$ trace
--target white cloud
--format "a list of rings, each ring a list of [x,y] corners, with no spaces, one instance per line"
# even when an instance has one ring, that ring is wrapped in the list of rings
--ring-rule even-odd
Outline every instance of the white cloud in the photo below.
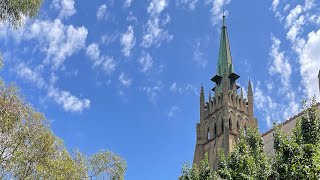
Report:
[[[141,45],[146,48],[153,46],[159,47],[163,41],[169,42],[173,39],[173,35],[169,34],[167,30],[163,29],[162,25],[163,26],[170,22],[170,17],[167,13],[166,18],[163,22],[159,19],[161,14],[167,6],[169,1],[165,0],[152,0],[149,5],[147,9],[148,12],[150,16],[147,23],[144,28],[143,37]]]
[[[178,92],[176,91],[181,90],[182,91],[181,87],[180,89],[177,88],[177,84],[175,81],[170,87],[170,91],[173,92]]]
[[[122,85],[126,87],[130,87],[132,84],[132,79],[131,79],[127,77],[126,76],[123,72],[122,72],[119,77],[118,79]]]
[[[46,88],[47,86],[46,82],[45,81],[41,76],[39,72],[34,71],[25,64],[24,63],[20,63],[16,66],[15,71],[19,77],[24,79],[34,84],[40,89]]]
[[[147,48],[154,45],[154,46],[159,47],[163,41],[169,42],[173,39],[173,35],[169,34],[168,31],[165,30],[161,28],[159,23],[159,19],[158,17],[154,17],[156,18],[149,19],[147,24],[147,28],[143,36],[143,40],[141,44],[143,47]]]
[[[201,52],[200,47],[201,45],[200,40],[197,40],[195,43],[195,44],[193,48],[193,59],[198,67],[205,68],[208,62],[206,58],[205,58],[203,53]]]
[[[182,95],[183,94],[190,94],[190,93],[194,95],[198,96],[199,92],[198,94],[198,89],[194,86],[193,85],[188,83],[188,84],[180,86],[179,87],[175,81],[170,87],[169,90],[174,93],[178,93]]]
[[[130,7],[132,2],[134,1],[132,0],[125,0],[124,6],[126,7]]]
[[[149,5],[147,9],[148,13],[152,15],[150,16],[159,16],[160,13],[166,8],[168,4],[168,0],[152,0]]]
[[[84,27],[75,28],[73,25],[66,26],[58,19],[52,21],[43,21],[37,20],[29,27],[25,30],[24,37],[27,40],[35,39],[39,41],[39,46],[41,47],[40,51],[46,52],[47,56],[46,57],[46,61],[52,63],[53,69],[59,68],[64,62],[66,58],[71,56],[77,52],[81,49],[85,47],[86,37],[87,39],[88,30]]]
[[[300,74],[302,78],[302,82],[304,86],[305,92],[309,98],[319,94],[317,77],[319,71],[320,65],[320,52],[319,48],[320,42],[320,30],[317,31],[313,31],[308,34],[308,38],[306,43],[301,52],[299,55],[300,70]],[[320,100],[319,96],[317,96],[319,101]]]
[[[277,11],[279,3],[279,0],[273,0],[272,5],[272,9],[275,13]]]
[[[37,71],[37,68],[32,69],[25,64],[24,63],[20,63],[16,66],[15,70],[18,76],[23,79],[28,81],[29,82],[34,84],[40,89],[47,90],[47,93],[48,97],[52,98],[58,105],[62,105],[62,106],[65,111],[72,112],[81,112],[85,109],[89,109],[90,107],[90,100],[86,99],[80,99],[70,93],[70,92],[66,91],[62,91],[55,88],[53,86],[56,81],[57,76],[53,73],[51,75],[50,81],[46,81],[42,76],[40,72]]]
[[[161,83],[156,84],[158,85],[150,86],[146,86],[141,88],[141,90],[145,92],[147,95],[150,102],[154,105],[156,105],[160,91],[161,91],[162,87]]]
[[[74,0],[53,0],[52,5],[56,10],[60,10],[59,17],[62,18],[67,18],[75,14],[76,13],[75,4]]]
[[[181,6],[183,7],[187,6],[190,10],[194,10],[196,6],[196,5],[199,0],[177,0],[176,3],[177,6]]]
[[[107,6],[108,5],[105,4],[101,5],[98,9],[98,10],[96,14],[97,19],[100,20],[101,20],[107,17]]]
[[[170,118],[174,117],[177,112],[181,111],[181,110],[178,106],[174,105],[175,106],[171,106],[167,114],[168,117]]]
[[[142,68],[141,67],[141,71],[145,73],[146,72],[147,72],[152,68],[153,64],[153,62],[152,58],[149,53],[143,52],[142,55],[139,60],[139,64],[140,64]]]
[[[254,104],[256,108],[263,118],[262,120],[266,121],[268,128],[272,128],[272,123],[276,121],[281,122],[289,118],[298,113],[299,109],[299,105],[296,101],[295,98],[295,94],[292,92],[287,92],[289,93],[285,98],[279,99],[274,99],[267,93],[262,90],[260,86],[260,82],[258,82],[254,88]],[[287,103],[278,102],[281,100],[286,102]]]
[[[112,58],[114,57],[104,56],[103,55],[101,62],[102,60],[101,66],[102,64],[102,68],[107,74],[111,74],[114,71],[116,67],[116,63],[114,59]]]
[[[131,50],[133,48],[134,48],[136,42],[136,38],[134,36],[134,32],[132,26],[129,26],[127,32],[123,34],[122,35],[120,39],[120,42],[123,47],[122,51],[125,57],[126,56],[130,56]]]
[[[301,14],[302,10],[302,6],[301,5],[297,5],[294,9],[291,10],[289,14],[286,18],[286,20],[285,27],[287,28],[291,26],[293,22],[295,22],[300,14]]]
[[[93,67],[98,67],[105,71],[107,74],[111,74],[114,71],[116,67],[116,63],[113,57],[105,56],[101,55],[101,52],[99,48],[99,45],[95,43],[91,43],[87,48],[86,50],[86,54],[93,62]]]
[[[290,78],[292,71],[291,65],[290,64],[287,58],[285,57],[284,52],[280,52],[280,46],[281,42],[279,39],[272,35],[271,40],[272,38],[272,45],[269,54],[271,56],[272,60],[273,61],[271,66],[269,69],[269,73],[272,75],[278,74],[281,78],[281,82],[285,89],[288,89],[290,85]]]
[[[66,111],[73,112],[81,112],[86,109],[89,109],[90,107],[90,100],[88,99],[80,99],[70,94],[70,92],[66,91],[61,91],[55,88],[51,87],[48,90],[48,96],[52,98],[57,104],[62,105],[64,110]]]
[[[222,21],[223,10],[223,6],[229,5],[228,4],[232,1],[230,0],[206,0],[205,3],[208,4],[212,6],[211,9],[211,18],[213,25],[215,25]],[[226,16],[228,12],[226,10],[225,12]]]
[[[86,51],[87,56],[88,56],[93,60],[99,60],[100,56],[100,52],[99,45],[95,43],[90,44],[87,48]]]
[[[305,24],[305,18],[304,16],[300,16],[296,21],[295,20],[293,24],[290,28],[288,32],[286,37],[292,42],[295,42],[297,40],[297,36],[301,33],[302,29],[301,26]]]

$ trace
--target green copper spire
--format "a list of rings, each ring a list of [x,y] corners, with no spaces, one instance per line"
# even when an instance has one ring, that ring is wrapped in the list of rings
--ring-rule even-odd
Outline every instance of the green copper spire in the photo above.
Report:
[[[234,73],[234,69],[232,64],[232,60],[229,42],[226,24],[225,21],[225,15],[223,15],[223,19],[221,31],[220,44],[219,55],[218,59],[217,74],[221,76],[223,75],[226,70],[227,74],[228,75],[230,75],[232,73]]]
[[[223,88],[222,79],[225,73],[229,79],[230,80],[227,84],[228,89],[238,88],[240,87],[236,85],[236,81],[240,76],[235,73],[233,67],[231,54],[230,47],[225,19],[225,15],[223,15],[223,18],[221,30],[220,44],[219,55],[218,59],[217,72],[216,74],[211,80],[216,83],[216,85],[212,90],[216,92],[221,92]]]

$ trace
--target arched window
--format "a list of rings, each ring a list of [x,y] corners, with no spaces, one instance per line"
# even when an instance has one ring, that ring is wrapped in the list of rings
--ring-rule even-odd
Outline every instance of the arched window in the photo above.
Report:
[[[216,137],[217,133],[217,126],[215,122],[214,127],[214,134]]]
[[[210,131],[208,127],[207,134],[207,140],[210,140],[211,139],[210,135]]]
[[[232,121],[230,117],[229,120],[229,128],[231,132],[233,128],[232,127]]]

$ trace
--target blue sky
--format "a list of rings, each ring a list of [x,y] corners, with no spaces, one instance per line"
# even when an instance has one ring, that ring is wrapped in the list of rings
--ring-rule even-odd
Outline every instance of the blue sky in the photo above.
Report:
[[[80,1],[70,0],[45,1],[37,18],[32,20],[26,18],[24,27],[18,30],[13,30],[3,25],[0,26],[0,49],[3,55],[5,65],[0,74],[7,83],[14,82],[21,90],[21,94],[38,110],[45,113],[55,134],[62,138],[70,150],[76,147],[87,154],[92,154],[101,149],[114,151],[127,160],[128,166],[125,179],[176,179],[180,173],[183,161],[192,162],[195,142],[195,125],[199,119],[199,92],[202,82],[205,88],[207,98],[213,84],[210,80],[216,72],[221,22],[222,8],[225,3],[226,18],[235,72],[241,76],[238,83],[246,89],[250,77],[254,87],[254,112],[259,121],[259,128],[262,133],[270,128],[274,120],[283,121],[300,111],[300,101],[316,94],[319,100],[317,77],[320,66],[320,13],[319,2],[314,0],[272,1],[198,0],[101,0]]]

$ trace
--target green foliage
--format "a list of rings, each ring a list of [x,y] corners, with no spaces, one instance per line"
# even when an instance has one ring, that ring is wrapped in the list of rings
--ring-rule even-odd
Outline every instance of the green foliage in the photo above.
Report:
[[[208,155],[206,154],[204,159],[200,163],[199,170],[197,171],[197,165],[194,165],[191,169],[188,165],[184,165],[182,170],[182,174],[179,179],[182,180],[206,180],[221,179],[232,180],[253,179],[266,180],[271,174],[271,166],[269,160],[264,152],[263,147],[263,143],[262,138],[257,128],[248,127],[247,130],[246,136],[244,135],[243,130],[240,130],[238,142],[234,150],[230,154],[225,154],[225,152],[222,148],[218,150],[218,169],[213,172],[209,165],[208,159]],[[193,174],[199,174],[199,176],[192,176],[192,172],[199,172]]]
[[[305,108],[304,113],[300,121],[297,122],[291,138],[285,136],[278,126],[274,126],[274,142],[275,156],[273,166],[273,174],[276,179],[320,179],[320,157],[319,136],[320,130],[319,117],[316,116],[316,105],[315,98],[313,98],[308,106],[305,100],[303,103],[303,107]]]
[[[67,151],[62,141],[52,132],[44,115],[34,110],[24,99],[20,97],[19,92],[14,85],[6,86],[4,82],[0,78],[0,179],[48,179],[63,180],[67,179],[78,180],[104,177],[110,179],[120,180],[124,179],[124,173],[126,169],[126,162],[119,156],[109,151],[102,151],[94,155],[87,157],[77,151],[72,155]]]
[[[213,178],[213,172],[209,164],[208,155],[206,152],[204,159],[200,162],[199,168],[197,164],[193,164],[192,168],[190,168],[190,165],[186,163],[183,164],[181,176],[180,175],[179,180],[212,180]]]
[[[32,18],[36,16],[39,9],[42,4],[43,0],[1,0],[0,3],[0,23],[6,23],[16,28],[22,25],[24,20],[24,18],[28,18],[28,17]]]
[[[219,166],[217,170],[217,174],[220,178],[225,179],[267,179],[271,172],[271,168],[266,155],[263,150],[263,144],[261,136],[257,128],[248,127],[247,130],[246,136],[244,136],[243,131],[240,129],[238,142],[234,150],[230,153],[226,157],[223,150],[219,150]]]

